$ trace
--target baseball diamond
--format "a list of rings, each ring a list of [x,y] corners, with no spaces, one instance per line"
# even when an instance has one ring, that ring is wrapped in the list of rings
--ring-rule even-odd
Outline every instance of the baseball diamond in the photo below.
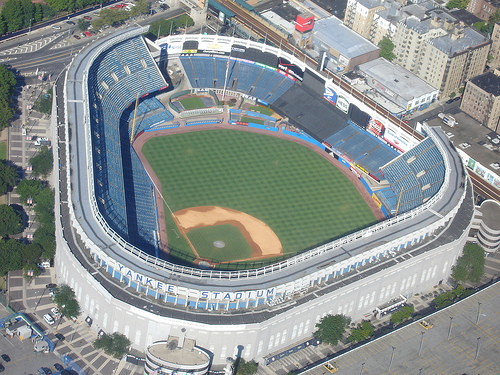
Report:
[[[293,142],[270,136],[234,130],[220,129],[150,138],[142,147],[135,145],[141,142],[141,136],[136,139],[134,146],[146,169],[153,169],[148,175],[158,177],[164,202],[175,213],[165,216],[168,235],[179,229],[184,235],[180,237],[169,235],[164,240],[177,255],[179,251],[192,251],[198,259],[199,255],[190,238],[182,219],[189,208],[211,205],[235,209],[261,223],[271,235],[266,239],[262,230],[257,230],[268,244],[254,247],[256,241],[252,240],[250,245],[254,250],[254,256],[243,255],[242,260],[269,258],[273,254],[291,256],[318,244],[346,234],[375,222],[375,216],[349,179],[330,163],[308,148]],[[215,263],[226,263],[220,252],[217,259],[209,259]],[[205,216],[209,217],[221,212],[220,208]],[[143,160],[140,155],[141,150],[147,160]],[[235,214],[233,219],[226,220],[238,221]],[[231,254],[232,261],[238,259]]]

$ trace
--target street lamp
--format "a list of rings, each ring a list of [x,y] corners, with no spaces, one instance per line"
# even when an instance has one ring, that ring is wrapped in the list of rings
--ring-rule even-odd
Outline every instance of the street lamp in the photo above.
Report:
[[[447,340],[449,340],[451,335],[452,327],[452,323],[453,317],[450,316],[450,322],[448,334]]]
[[[478,309],[476,321],[476,325],[478,325],[480,316],[481,306],[481,302],[478,302]]]
[[[422,349],[424,336],[425,332],[421,332],[421,340],[419,349],[418,354],[418,356],[420,356]]]
[[[29,33],[28,34],[32,33],[31,32],[31,21],[35,19],[33,18],[32,17],[29,21]]]

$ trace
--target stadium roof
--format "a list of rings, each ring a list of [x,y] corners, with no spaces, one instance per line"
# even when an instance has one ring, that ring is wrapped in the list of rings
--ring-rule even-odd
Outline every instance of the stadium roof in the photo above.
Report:
[[[339,19],[333,16],[316,21],[313,29],[314,35],[313,43],[321,50],[328,49],[333,49],[349,59],[354,58],[379,49],[378,47],[361,36],[354,31],[346,27]]]
[[[427,94],[430,94],[438,90],[401,66],[392,63],[381,57],[374,60],[359,65],[358,69],[370,77],[372,77],[377,81],[406,100],[409,101]]]

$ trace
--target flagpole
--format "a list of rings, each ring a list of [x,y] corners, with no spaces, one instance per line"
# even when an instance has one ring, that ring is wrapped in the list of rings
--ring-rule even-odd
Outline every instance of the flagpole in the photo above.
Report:
[[[231,55],[232,51],[232,46],[228,58],[226,65],[225,79],[224,84],[222,100],[224,100],[225,96],[227,81],[228,75],[228,71],[230,60]]]

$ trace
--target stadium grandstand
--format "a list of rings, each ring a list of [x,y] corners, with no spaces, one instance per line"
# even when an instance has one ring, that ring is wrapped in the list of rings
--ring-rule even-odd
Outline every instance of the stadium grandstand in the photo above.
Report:
[[[345,313],[354,320],[367,319],[378,306],[400,296],[406,297],[429,289],[448,278],[465,242],[473,213],[472,188],[455,148],[439,128],[423,127],[420,134],[409,134],[390,116],[353,91],[346,91],[340,83],[317,72],[278,48],[236,38],[198,35],[178,35],[159,39],[155,45],[142,39],[142,28],[131,28],[125,32],[104,37],[80,52],[70,66],[64,80],[65,118],[60,120],[62,134],[74,136],[61,139],[57,156],[66,168],[61,168],[56,188],[59,236],[56,259],[57,278],[75,289],[82,308],[81,314],[92,318],[94,325],[105,332],[123,332],[131,339],[132,347],[147,353],[150,346],[173,337],[195,340],[197,346],[210,353],[212,367],[221,369],[239,350],[245,359],[266,363],[270,356],[299,341],[309,339],[319,319],[327,314]],[[261,267],[227,271],[175,264],[158,255],[158,214],[155,204],[157,193],[129,141],[138,132],[182,126],[178,118],[163,107],[154,95],[169,88],[157,61],[181,65],[190,89],[210,89],[217,93],[228,92],[253,102],[268,105],[298,130],[289,134],[318,148],[318,152],[336,159],[356,176],[386,216],[386,220],[272,264]],[[130,127],[138,96],[137,130]]]

